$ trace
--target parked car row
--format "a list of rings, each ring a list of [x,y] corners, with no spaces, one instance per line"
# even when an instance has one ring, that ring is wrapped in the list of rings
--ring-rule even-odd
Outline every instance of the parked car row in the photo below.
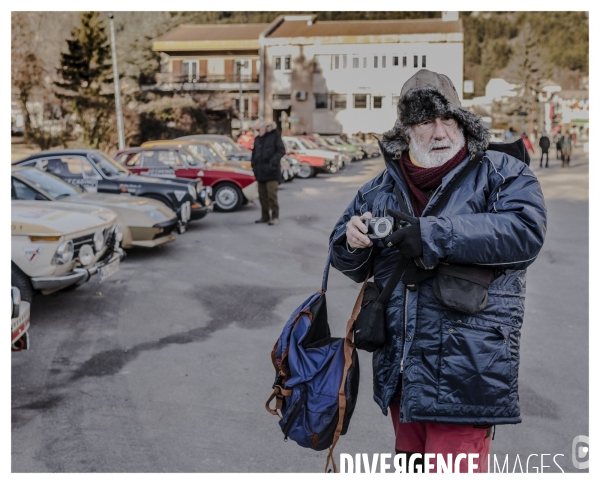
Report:
[[[48,294],[83,284],[95,277],[101,283],[118,272],[125,255],[124,249],[159,246],[174,241],[177,233],[184,234],[190,222],[204,218],[211,210],[231,212],[258,198],[258,186],[251,167],[252,152],[234,142],[231,138],[220,135],[195,135],[172,140],[149,141],[140,147],[120,150],[111,157],[98,150],[78,149],[43,151],[14,162],[11,171],[11,283],[13,289],[12,347],[14,351],[29,348],[29,310],[34,294]],[[315,176],[318,172],[335,173],[352,160],[364,157],[368,151],[339,144],[336,137],[299,136],[283,138],[287,152],[281,161],[281,182]]]

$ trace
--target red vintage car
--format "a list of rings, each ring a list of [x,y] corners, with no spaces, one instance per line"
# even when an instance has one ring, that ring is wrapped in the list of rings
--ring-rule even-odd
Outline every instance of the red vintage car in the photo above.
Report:
[[[204,186],[212,189],[212,197],[216,211],[231,212],[237,210],[241,205],[258,198],[258,189],[255,177],[251,171],[242,169],[218,165],[213,165],[184,147],[180,147],[173,145],[158,145],[145,148],[130,148],[119,151],[112,157],[133,172],[137,174],[166,178],[201,178]]]
[[[333,162],[320,157],[301,154],[294,152],[288,152],[287,155],[298,160],[299,164],[299,170],[298,177],[305,179],[315,176],[318,172],[327,173],[337,173],[337,165]]]

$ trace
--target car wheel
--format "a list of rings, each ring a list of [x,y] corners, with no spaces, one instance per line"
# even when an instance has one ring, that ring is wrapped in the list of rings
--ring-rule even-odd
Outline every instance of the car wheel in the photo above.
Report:
[[[239,187],[231,183],[222,183],[215,188],[213,192],[213,200],[215,204],[215,209],[224,212],[232,212],[239,209],[243,201],[243,195]]]
[[[30,279],[18,266],[11,261],[11,285],[17,287],[20,291],[21,295],[21,299],[30,303],[31,303],[33,296],[33,290]]]
[[[303,179],[306,179],[311,177],[314,176],[314,168],[309,164],[305,162],[301,162],[303,163],[300,163],[300,170],[298,176]]]

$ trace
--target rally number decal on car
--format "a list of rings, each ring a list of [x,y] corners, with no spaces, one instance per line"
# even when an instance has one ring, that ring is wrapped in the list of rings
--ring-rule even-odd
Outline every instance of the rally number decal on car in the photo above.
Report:
[[[175,173],[173,169],[167,168],[161,169],[163,168],[153,168],[148,171],[148,172],[142,174],[146,174],[149,176],[164,176],[166,175],[175,177]]]

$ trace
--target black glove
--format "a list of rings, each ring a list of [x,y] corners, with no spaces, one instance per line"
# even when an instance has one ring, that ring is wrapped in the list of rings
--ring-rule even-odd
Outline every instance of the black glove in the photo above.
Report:
[[[404,284],[409,285],[413,285],[420,284],[424,280],[431,277],[434,277],[437,273],[433,270],[426,270],[417,266],[416,260],[410,262],[407,266],[403,274],[401,279]]]
[[[408,215],[394,210],[388,210],[387,212],[394,217],[395,221],[403,225],[407,222],[410,224],[400,228],[384,239],[383,240],[385,247],[396,247],[403,256],[410,259],[414,259],[422,256],[423,252],[423,246],[421,238],[420,225],[420,219]]]

